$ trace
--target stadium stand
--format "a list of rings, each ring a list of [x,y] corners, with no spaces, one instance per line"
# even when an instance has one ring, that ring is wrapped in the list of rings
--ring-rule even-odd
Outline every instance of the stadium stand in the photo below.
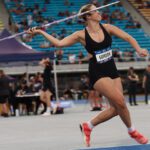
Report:
[[[0,31],[4,29],[4,25],[1,19],[0,20]]]
[[[57,0],[57,4],[55,0],[48,1],[50,0],[40,0],[36,1],[24,0],[26,1],[20,0],[19,4],[18,1],[9,1],[5,0],[5,5],[10,14],[12,19],[16,25],[16,31],[20,32],[32,26],[36,26],[56,20],[67,17],[74,14],[78,11],[81,6],[89,2],[89,0],[79,0],[81,1],[71,0],[69,1]],[[124,9],[122,5],[118,4],[120,5],[110,7],[102,10],[104,12],[102,13],[103,19],[103,23],[112,23],[117,26],[123,29],[137,39],[141,46],[150,50],[150,39],[148,35],[146,35],[142,28],[140,23],[132,19],[129,13]],[[83,29],[84,27],[78,19],[74,19],[67,22],[64,22],[53,26],[47,29],[48,33],[50,33],[57,37],[62,38],[72,33],[77,30]],[[56,49],[55,47],[45,40],[42,36],[38,35],[35,37],[29,37],[25,34],[21,39],[34,49],[40,51],[42,50],[47,51]],[[63,58],[64,60],[68,59],[68,55],[71,53],[78,55],[79,51],[82,51],[85,56],[87,54],[84,48],[79,44],[75,44],[74,46],[63,48],[64,53]],[[113,37],[114,39],[113,45],[113,49],[120,49],[124,52],[128,51],[132,51],[130,44],[120,39]],[[97,2],[99,5],[104,4],[105,0]],[[110,0],[106,2],[113,2],[116,0]]]
[[[137,0],[139,1],[132,0],[128,0],[132,5],[134,7],[138,10],[143,17],[145,17],[145,18],[149,23],[150,21],[150,1],[146,0]]]

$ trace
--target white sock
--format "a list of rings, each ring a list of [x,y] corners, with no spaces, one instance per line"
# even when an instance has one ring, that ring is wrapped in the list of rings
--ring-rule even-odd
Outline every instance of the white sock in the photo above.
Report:
[[[46,112],[49,113],[50,113],[51,110],[50,107],[47,107],[47,108]]]
[[[128,132],[132,132],[135,131],[135,127],[134,126],[130,126],[132,127],[128,128]]]
[[[90,121],[88,122],[87,123],[90,129],[93,129],[95,127],[93,125]]]

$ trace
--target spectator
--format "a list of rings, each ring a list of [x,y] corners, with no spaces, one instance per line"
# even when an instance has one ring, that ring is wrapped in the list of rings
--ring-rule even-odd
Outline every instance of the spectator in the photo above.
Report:
[[[71,88],[66,88],[63,92],[63,96],[65,100],[68,100],[73,98],[72,95]]]
[[[68,0],[64,0],[64,5],[66,6],[70,6],[70,1]]]
[[[32,40],[32,38],[33,36],[25,33],[25,34],[22,35],[22,41],[25,42],[31,42]]]
[[[46,40],[40,44],[40,48],[49,48],[50,47],[50,43]]]
[[[69,63],[74,64],[76,61],[76,55],[71,53],[69,53],[68,56]]]
[[[133,67],[130,67],[128,71],[128,75],[127,73],[128,79],[128,90],[129,98],[129,102],[132,107],[133,103],[134,105],[138,105],[136,101],[136,96],[137,82],[139,81],[139,77],[138,76],[135,72]]]
[[[83,63],[82,60],[84,57],[84,55],[82,51],[80,51],[78,55],[79,64],[82,64]]]
[[[62,64],[63,53],[64,53],[62,49],[60,49],[56,51],[57,64],[60,65],[58,64]]]
[[[89,79],[87,75],[82,75],[80,80],[81,82],[81,89],[84,90],[88,90],[89,88]]]
[[[45,5],[46,4],[50,4],[50,0],[44,0]]]
[[[3,70],[0,70],[0,103],[2,106],[2,111],[1,115],[4,117],[8,117],[8,113],[7,104],[10,93],[9,84],[9,79],[5,74]]]
[[[148,104],[149,104],[148,101],[148,95],[150,92],[150,65],[148,65],[144,73],[143,82],[142,87],[144,88],[145,94],[145,103]]]

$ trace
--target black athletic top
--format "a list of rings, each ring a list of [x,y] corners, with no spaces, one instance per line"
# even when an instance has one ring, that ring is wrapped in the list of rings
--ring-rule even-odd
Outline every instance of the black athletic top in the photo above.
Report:
[[[85,39],[86,45],[85,47],[88,52],[89,53],[93,55],[93,56],[89,61],[89,70],[90,82],[90,86],[94,87],[93,86],[97,80],[103,77],[109,77],[113,79],[119,77],[117,69],[113,59],[111,46],[112,42],[112,38],[111,37],[101,23],[100,26],[104,34],[104,40],[101,42],[97,42],[92,39],[89,34],[86,28],[85,29]]]

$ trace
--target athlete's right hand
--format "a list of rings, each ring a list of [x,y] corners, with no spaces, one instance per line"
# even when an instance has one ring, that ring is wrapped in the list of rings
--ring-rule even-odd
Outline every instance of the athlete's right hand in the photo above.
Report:
[[[147,49],[145,49],[141,48],[139,52],[138,50],[137,52],[140,57],[145,57],[149,55],[149,53]]]
[[[36,28],[38,27],[32,27],[34,28],[29,28],[27,31],[28,34],[40,34],[41,30],[41,29]]]

